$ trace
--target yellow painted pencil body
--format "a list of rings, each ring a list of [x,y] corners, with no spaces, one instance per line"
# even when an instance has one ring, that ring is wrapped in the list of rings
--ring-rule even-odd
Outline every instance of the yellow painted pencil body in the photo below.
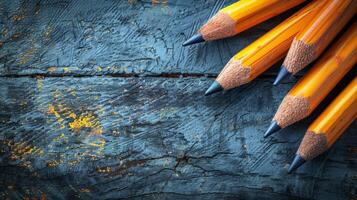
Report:
[[[300,157],[304,160],[311,160],[318,156],[324,152],[333,145],[336,141],[356,118],[357,116],[357,78],[355,78],[333,101],[309,127],[300,145],[297,153],[298,157]]]
[[[233,4],[222,9],[199,30],[199,32],[203,37],[207,41],[220,39],[232,36],[237,34],[243,31],[279,14],[305,1],[306,0],[241,0]]]
[[[309,23],[311,19],[323,5],[323,0],[321,0],[312,2],[289,18],[287,19],[270,31],[239,52],[232,58],[219,75],[216,81],[226,90],[234,88],[246,83],[254,79],[269,68],[275,63],[285,56],[295,35],[305,26]]]
[[[327,144],[329,148],[341,135],[356,118],[357,116],[357,78],[355,78],[342,92],[323,112],[311,125],[307,130],[313,132],[316,134],[326,134]]]
[[[333,46],[315,65],[289,92],[279,107],[274,119],[281,128],[283,128],[296,122],[308,116],[336,85],[353,66],[357,61],[357,21],[346,32]]]
[[[297,34],[285,59],[283,65],[289,72],[295,74],[302,69],[315,60],[325,49],[333,39],[342,29],[353,16],[357,10],[357,0],[325,0],[325,5],[321,9],[321,10],[301,32]]]

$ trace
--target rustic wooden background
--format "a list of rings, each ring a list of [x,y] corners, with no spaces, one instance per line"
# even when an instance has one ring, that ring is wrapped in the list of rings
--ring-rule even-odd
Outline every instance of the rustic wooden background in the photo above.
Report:
[[[288,12],[240,34],[234,38],[184,48],[180,45],[201,25],[222,7],[231,4],[233,0],[158,0],[154,1],[126,0],[0,0],[0,199],[168,199],[356,199],[357,192],[357,124],[353,124],[331,150],[289,175],[287,169],[307,127],[331,98],[327,99],[313,116],[267,139],[262,136],[283,97],[302,74],[276,87],[271,86],[278,67],[273,68],[248,85],[228,92],[207,97],[202,95],[230,57],[292,13]],[[349,80],[344,81],[335,91],[335,95]]]

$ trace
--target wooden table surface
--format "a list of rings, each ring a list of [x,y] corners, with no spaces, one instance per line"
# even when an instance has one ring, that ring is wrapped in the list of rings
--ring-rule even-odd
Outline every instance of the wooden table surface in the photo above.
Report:
[[[115,199],[119,198],[148,199],[355,199],[357,195],[357,123],[353,124],[329,151],[312,162],[305,164],[294,174],[287,174],[287,169],[308,126],[311,122],[348,80],[343,81],[312,116],[266,139],[262,136],[282,99],[302,74],[273,88],[272,83],[278,69],[277,65],[248,85],[228,92],[207,97],[202,95],[225,64],[234,54],[277,24],[293,12],[288,12],[229,39],[183,48],[181,43],[189,37],[208,19],[220,9],[234,1],[194,0],[109,0],[105,1],[85,0],[0,0],[0,199]]]

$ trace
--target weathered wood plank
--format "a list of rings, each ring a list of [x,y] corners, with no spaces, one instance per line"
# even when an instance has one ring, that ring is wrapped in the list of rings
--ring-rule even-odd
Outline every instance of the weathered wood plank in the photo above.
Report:
[[[287,168],[311,119],[305,120],[268,139],[263,139],[262,135],[281,99],[291,86],[291,83],[271,88],[271,80],[260,79],[243,88],[210,97],[201,96],[212,80],[193,78],[136,78],[104,77],[68,78],[0,78],[0,198],[45,197],[53,199],[75,199],[79,198],[98,199],[130,198],[143,199],[171,198],[188,199],[236,198],[273,199],[300,198],[313,199],[347,199],[356,196],[356,140],[357,124],[352,125],[346,133],[328,153],[305,165],[296,173],[288,175]]]
[[[110,74],[133,73],[142,75],[149,74],[163,74],[167,73],[216,75],[236,52],[246,46],[292,13],[291,11],[242,33],[237,37],[220,41],[183,48],[181,44],[222,7],[234,2],[234,0],[222,1],[192,0],[170,0],[165,3],[152,4],[149,0],[145,1],[109,0],[111,1],[81,0],[72,1],[52,0],[43,1],[35,0],[28,1],[20,0],[7,1],[3,0],[0,4],[0,50],[0,75],[57,74]],[[275,73],[276,69],[271,72]]]

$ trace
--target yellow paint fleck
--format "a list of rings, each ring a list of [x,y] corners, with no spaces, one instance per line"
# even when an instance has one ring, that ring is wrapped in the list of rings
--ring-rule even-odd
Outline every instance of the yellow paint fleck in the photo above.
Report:
[[[56,142],[60,141],[65,138],[66,138],[64,133],[62,133],[57,137],[52,140],[55,142]]]
[[[80,117],[74,120],[73,122],[69,123],[70,128],[75,129],[79,129],[84,127],[87,128],[91,128],[93,125],[91,119],[91,117],[89,116],[80,116]]]
[[[104,147],[106,143],[104,139],[100,139],[98,140],[97,140],[94,142],[89,143],[90,146],[99,147],[100,148],[104,148]]]
[[[65,67],[63,68],[64,72],[69,72],[71,70],[67,67]]]
[[[67,162],[69,163],[68,164],[73,166],[79,163],[81,161],[79,160],[71,160]]]
[[[167,5],[168,4],[168,0],[151,0],[152,4],[152,5],[161,4]]]
[[[55,160],[51,161],[47,161],[46,164],[47,167],[52,168],[56,167],[61,163],[59,161]]]
[[[102,173],[111,173],[112,172],[112,168],[110,167],[104,167],[100,168],[97,168],[97,172]]]
[[[32,167],[31,162],[29,161],[24,161],[20,163],[19,166],[25,168],[31,169]],[[24,160],[24,158],[20,158],[20,160]]]
[[[71,117],[74,118],[74,121],[69,123],[69,126],[72,130],[77,131],[78,131],[83,128],[90,128],[92,129],[92,133],[99,135],[101,135],[103,131],[101,125],[99,121],[95,116],[90,113],[84,113],[78,117],[73,117],[74,115]]]
[[[12,17],[13,21],[20,21],[24,19],[25,17],[25,16],[21,14],[19,15],[15,15]]]
[[[24,100],[22,101],[21,101],[19,105],[22,107],[23,107],[27,106],[27,102]]]
[[[76,159],[70,160],[72,161],[67,161],[69,165],[75,165],[81,161],[84,158],[88,159],[88,157],[96,161],[103,154],[106,142],[102,135],[103,133],[103,127],[99,119],[95,114],[90,111],[84,111],[77,110],[74,113],[74,109],[64,104],[62,104],[64,96],[60,90],[55,90],[53,93],[54,100],[58,104],[50,104],[48,108],[48,113],[53,114],[56,118],[57,121],[60,125],[62,129],[66,127],[81,136],[82,144],[86,144],[87,146],[83,146],[84,150],[81,155],[76,156]],[[58,136],[51,141],[55,142],[59,141],[64,142],[68,139],[63,132],[60,136]],[[66,93],[70,93],[71,89],[66,89]],[[52,146],[48,146],[48,148],[52,148]],[[85,136],[85,138],[82,137]]]
[[[56,71],[56,67],[50,67],[46,70],[49,72],[51,72],[51,73]]]
[[[20,142],[8,141],[7,144],[10,147],[11,151],[10,156],[9,158],[13,160],[23,159],[24,158],[29,155],[34,155],[41,156],[45,153],[44,152],[42,149],[32,145],[27,144],[27,142]]]
[[[64,123],[64,121],[60,114],[56,111],[54,106],[52,104],[50,105],[49,106],[48,113],[53,114],[56,118],[57,122],[60,124],[60,128],[62,129],[65,128]]]
[[[89,193],[90,191],[90,189],[86,188],[81,188],[79,191],[83,193]]]
[[[77,115],[74,113],[70,113],[69,116],[70,117],[75,119],[76,117],[77,119]]]
[[[101,135],[103,132],[102,128],[100,127],[96,127],[95,129],[94,127],[93,133],[97,135]]]

